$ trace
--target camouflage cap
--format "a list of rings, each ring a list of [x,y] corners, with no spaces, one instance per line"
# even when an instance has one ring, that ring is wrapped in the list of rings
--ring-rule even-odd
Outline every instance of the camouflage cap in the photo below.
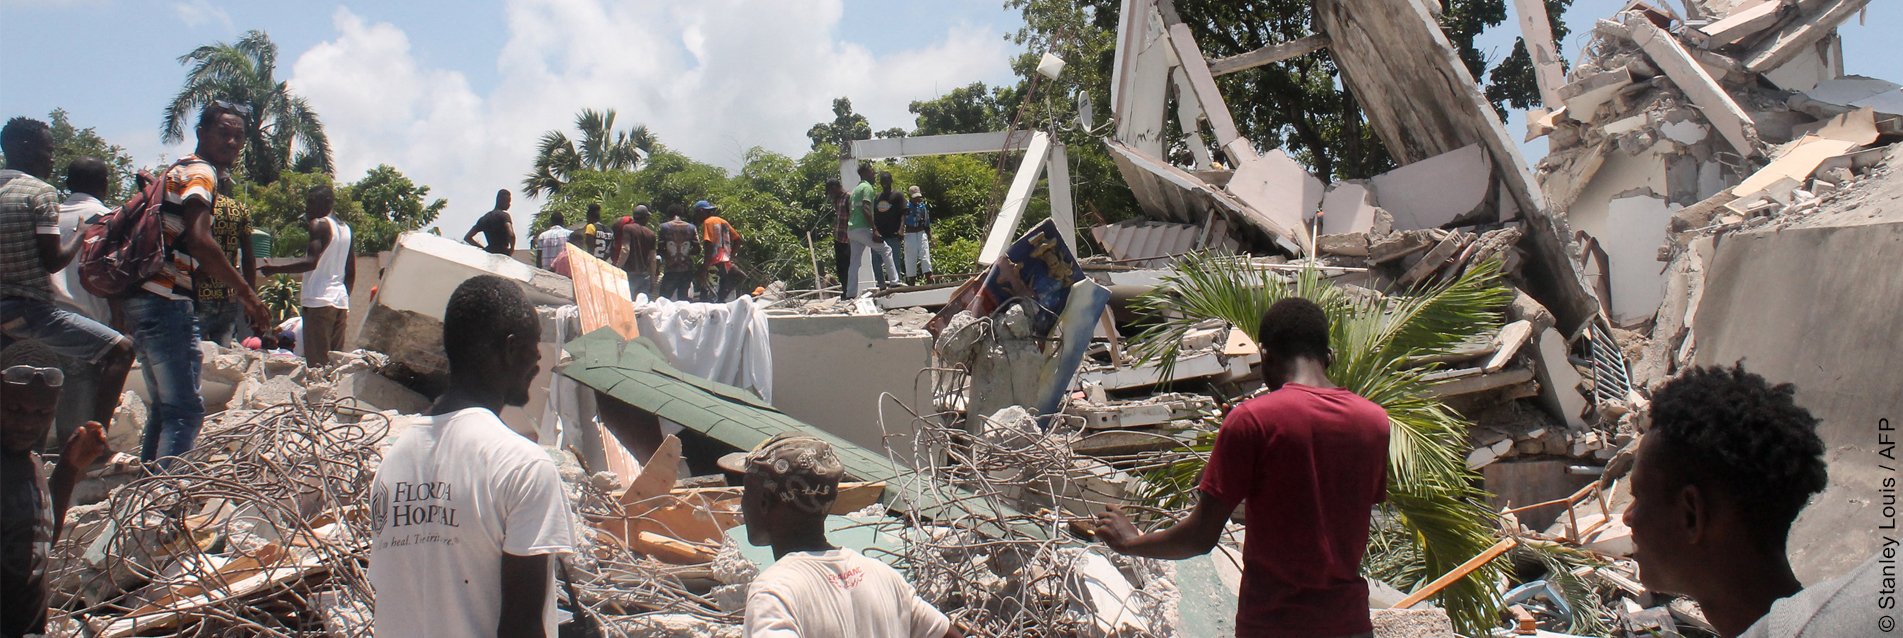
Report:
[[[792,505],[806,512],[821,513],[829,510],[837,496],[837,487],[844,474],[844,469],[830,444],[813,437],[790,433],[782,433],[762,443],[747,455],[745,461],[746,473],[759,475],[768,498]]]

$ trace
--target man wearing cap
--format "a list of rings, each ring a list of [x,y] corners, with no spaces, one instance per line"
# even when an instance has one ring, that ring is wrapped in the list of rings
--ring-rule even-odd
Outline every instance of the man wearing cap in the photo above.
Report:
[[[702,272],[702,283],[706,284],[706,277],[711,274],[719,277],[718,291],[707,301],[722,302],[729,300],[745,278],[745,274],[736,264],[737,254],[742,238],[729,222],[720,217],[718,206],[706,200],[699,200],[694,206],[697,215],[701,216],[701,229],[707,266]],[[710,286],[702,285],[703,295]]]
[[[657,233],[648,227],[650,211],[646,205],[637,205],[630,216],[624,217],[617,233],[617,258],[628,277],[631,298],[644,294],[654,295],[656,266],[658,258]]]
[[[924,198],[920,187],[914,184],[908,191],[909,201],[906,207],[903,221],[904,231],[904,244],[905,274],[910,285],[917,285],[931,276],[933,270],[930,251],[931,218],[929,207]]]
[[[67,437],[50,479],[42,473],[42,458],[35,451],[52,427],[64,380],[55,351],[35,341],[21,341],[0,354],[0,637],[44,633],[48,608],[49,551],[60,533],[72,491],[85,469],[108,451],[103,427],[96,420],[82,424]]]
[[[751,544],[771,546],[777,560],[748,586],[744,631],[748,638],[792,638],[800,636],[844,636],[930,638],[959,636],[946,616],[916,594],[913,587],[892,567],[848,549],[832,546],[826,537],[825,520],[833,505],[844,470],[829,443],[807,436],[782,432],[746,454],[742,514]]]

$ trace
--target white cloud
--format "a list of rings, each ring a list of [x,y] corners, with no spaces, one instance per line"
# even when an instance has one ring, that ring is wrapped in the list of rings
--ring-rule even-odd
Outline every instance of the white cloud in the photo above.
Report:
[[[746,149],[755,145],[796,156],[807,150],[806,128],[830,116],[831,99],[848,95],[876,129],[913,126],[906,105],[979,80],[995,82],[1009,78],[1009,45],[995,32],[967,25],[951,25],[917,47],[882,56],[840,36],[841,0],[715,0],[692,3],[631,3],[596,0],[509,0],[503,17],[510,35],[495,63],[500,76],[488,94],[477,94],[460,72],[419,66],[403,30],[387,23],[369,23],[343,7],[333,15],[337,36],[297,56],[289,82],[325,119],[341,176],[349,181],[379,163],[391,163],[452,202],[441,223],[447,234],[458,234],[484,210],[496,188],[517,189],[532,160],[536,141],[544,130],[571,127],[574,114],[585,107],[615,108],[620,128],[644,123],[671,147],[702,160],[736,169]],[[517,213],[532,211],[538,202],[518,200]]]
[[[234,23],[226,11],[211,4],[209,0],[188,0],[173,3],[172,8],[181,20],[189,27],[198,27],[203,25],[215,23],[227,32],[235,31]]]

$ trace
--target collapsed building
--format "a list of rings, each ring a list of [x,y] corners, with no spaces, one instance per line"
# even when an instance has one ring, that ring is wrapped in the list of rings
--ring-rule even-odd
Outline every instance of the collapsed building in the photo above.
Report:
[[[1268,285],[1312,276],[1378,308],[1447,282],[1498,273],[1509,289],[1470,339],[1399,363],[1469,424],[1460,458],[1488,492],[1494,546],[1451,572],[1372,587],[1378,636],[1454,636],[1436,595],[1489,561],[1515,561],[1512,583],[1482,583],[1501,609],[1493,635],[1648,635],[1709,629],[1696,606],[1640,585],[1623,516],[1632,451],[1646,431],[1649,389],[1684,367],[1745,361],[1769,379],[1792,382],[1822,424],[1832,485],[1800,517],[1790,548],[1806,583],[1838,575],[1875,551],[1875,538],[1837,532],[1871,516],[1879,474],[1866,428],[1901,408],[1885,358],[1900,346],[1888,324],[1903,311],[1903,279],[1869,275],[1903,240],[1902,88],[1845,74],[1834,29],[1868,1],[1688,0],[1683,10],[1636,0],[1594,27],[1584,55],[1563,71],[1538,1],[1517,1],[1547,108],[1529,115],[1529,136],[1547,136],[1551,152],[1529,165],[1421,2],[1317,1],[1319,34],[1210,62],[1167,0],[1124,0],[1113,70],[1109,151],[1149,219],[1075,229],[1062,145],[1039,131],[855,142],[845,160],[962,152],[1024,153],[980,260],[987,270],[960,284],[898,288],[834,302],[829,292],[784,289],[718,306],[633,298],[618,270],[579,255],[568,278],[423,233],[405,234],[376,267],[378,292],[352,334],[357,350],[316,371],[285,355],[205,348],[208,419],[201,444],[171,476],[144,476],[121,457],[87,479],[55,551],[55,631],[62,635],[368,635],[366,493],[383,448],[422,414],[446,381],[440,314],[455,283],[483,273],[515,280],[540,308],[543,363],[531,403],[501,416],[555,457],[585,532],[563,608],[599,619],[610,636],[738,636],[746,584],[771,557],[743,542],[737,489],[713,459],[790,430],[832,441],[849,473],[829,526],[836,542],[895,564],[971,635],[1217,636],[1231,627],[1241,562],[1239,525],[1206,557],[1173,563],[1115,556],[1071,529],[1090,512],[1156,495],[1156,471],[1198,457],[1226,407],[1257,392],[1259,352],[1243,327],[1208,320],[1169,334],[1160,358],[1131,337],[1156,318],[1145,304],[1196,268],[1228,268]],[[1370,179],[1325,183],[1287,155],[1241,137],[1212,78],[1328,48],[1399,167]],[[1163,160],[1170,116],[1192,140],[1193,166]],[[145,403],[134,384],[110,433],[137,436]],[[1026,202],[1046,173],[1053,215],[1025,230]],[[1531,565],[1513,547],[1538,547],[1569,562]]]

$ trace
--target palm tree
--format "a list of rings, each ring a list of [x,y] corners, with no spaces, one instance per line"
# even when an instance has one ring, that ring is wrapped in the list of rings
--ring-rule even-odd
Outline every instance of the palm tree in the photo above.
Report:
[[[167,143],[181,142],[187,126],[202,107],[218,99],[249,107],[252,115],[247,118],[246,144],[240,163],[251,181],[268,185],[286,170],[317,170],[328,174],[334,171],[330,147],[322,123],[307,101],[291,92],[286,83],[275,79],[277,47],[263,31],[251,30],[236,42],[200,46],[177,60],[191,67],[183,87],[164,111],[162,138]]]
[[[612,109],[601,110],[585,109],[576,116],[576,127],[580,133],[579,144],[560,130],[550,130],[541,137],[532,170],[523,178],[524,193],[532,197],[559,192],[580,170],[600,171],[631,170],[655,150],[657,142],[644,124],[625,131],[614,131],[616,112]]]
[[[1400,529],[1401,561],[1373,561],[1372,574],[1403,588],[1449,571],[1493,545],[1495,518],[1477,474],[1465,467],[1468,423],[1436,398],[1421,378],[1434,367],[1409,364],[1410,359],[1451,350],[1458,344],[1499,325],[1511,292],[1502,286],[1499,262],[1482,262],[1451,282],[1385,298],[1332,285],[1311,267],[1288,279],[1235,258],[1200,255],[1182,259],[1161,286],[1134,301],[1135,308],[1158,321],[1136,338],[1131,352],[1140,359],[1168,366],[1180,355],[1182,338],[1201,321],[1220,318],[1255,339],[1261,314],[1278,300],[1293,296],[1312,300],[1328,314],[1334,362],[1329,369],[1330,380],[1386,408],[1391,427],[1388,498],[1378,518]],[[1494,624],[1500,598],[1492,586],[1505,572],[1496,560],[1440,593],[1440,601],[1464,635],[1481,635]],[[1150,497],[1178,508],[1185,507],[1206,457],[1190,455],[1150,476]]]

